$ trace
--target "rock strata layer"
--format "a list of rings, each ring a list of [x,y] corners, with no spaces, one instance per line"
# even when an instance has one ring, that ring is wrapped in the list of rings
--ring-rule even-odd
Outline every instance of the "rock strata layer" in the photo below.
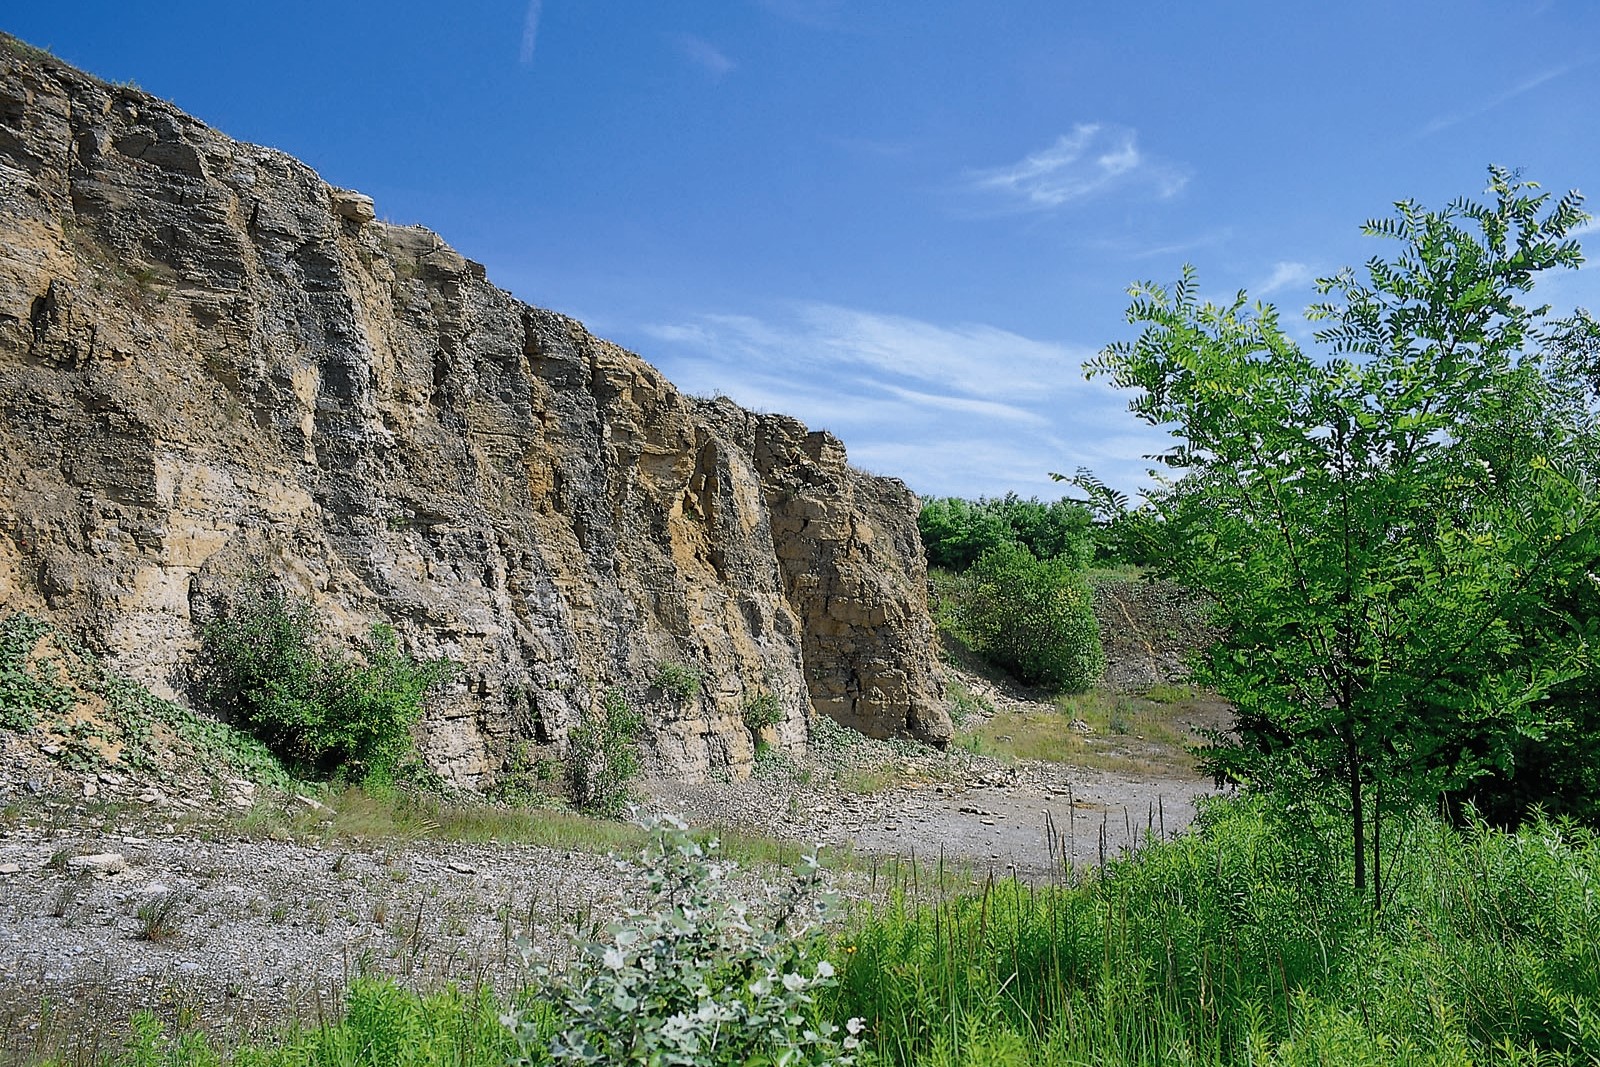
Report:
[[[913,495],[900,483],[850,468],[840,441],[790,419],[682,395],[653,367],[565,316],[518,302],[429,230],[380,222],[370,197],[331,186],[283,152],[236,142],[137,90],[108,85],[0,37],[0,605],[40,614],[158,691],[173,695],[205,613],[252,574],[272,573],[346,637],[390,621],[413,652],[454,658],[465,671],[423,725],[424,756],[459,783],[489,785],[509,760],[559,754],[571,729],[615,688],[646,715],[648,746],[660,769],[692,781],[711,772],[746,773],[758,741],[800,750],[815,712],[877,737],[908,736],[941,745],[951,733],[935,662]],[[698,693],[654,684],[669,663],[698,672]]]

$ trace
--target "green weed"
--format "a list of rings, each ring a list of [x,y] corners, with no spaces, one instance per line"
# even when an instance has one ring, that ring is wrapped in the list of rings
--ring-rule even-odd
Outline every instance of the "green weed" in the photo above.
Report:
[[[180,931],[185,904],[185,900],[180,894],[164,892],[139,905],[136,912],[140,927],[135,937],[139,940],[161,942],[173,939]]]
[[[0,620],[0,729],[22,731],[31,729],[44,717],[62,716],[73,707],[75,700],[63,677],[59,663],[47,657],[30,663],[40,641],[54,632],[50,626],[19,612]]]
[[[702,684],[702,673],[698,667],[674,662],[663,662],[658,665],[651,683],[653,687],[672,697],[680,704],[687,703],[699,695]]]
[[[661,816],[641,823],[650,840],[633,871],[643,882],[647,904],[606,927],[571,971],[556,975],[535,971],[547,986],[547,997],[559,1003],[560,1030],[552,1037],[541,1019],[530,1025],[512,1016],[517,1039],[527,1059],[546,1054],[556,1063],[734,1065],[761,1063],[839,1067],[853,1063],[861,1020],[851,1018],[845,1031],[815,1013],[816,995],[830,986],[836,970],[821,953],[827,946],[820,927],[836,904],[814,852],[801,857],[793,880],[780,887],[764,909],[754,910],[730,887],[734,866],[721,859],[716,842],[696,842],[679,819]]]

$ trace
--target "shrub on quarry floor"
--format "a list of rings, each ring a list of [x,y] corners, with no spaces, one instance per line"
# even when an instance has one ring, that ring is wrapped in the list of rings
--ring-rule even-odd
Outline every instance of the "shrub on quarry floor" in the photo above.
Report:
[[[453,665],[444,660],[421,661],[400,650],[393,627],[375,624],[369,637],[348,651],[333,644],[323,633],[311,605],[262,580],[228,596],[202,630],[202,644],[194,667],[200,699],[216,712],[249,729],[285,761],[302,773],[367,781],[388,781],[414,751],[411,733],[430,691],[451,674]]]

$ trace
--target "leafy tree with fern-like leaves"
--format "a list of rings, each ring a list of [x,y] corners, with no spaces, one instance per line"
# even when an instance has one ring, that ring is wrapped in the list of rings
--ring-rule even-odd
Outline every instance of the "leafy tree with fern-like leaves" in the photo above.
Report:
[[[1309,309],[1328,356],[1315,359],[1288,333],[1271,305],[1202,301],[1191,269],[1173,286],[1137,285],[1127,314],[1139,336],[1107,347],[1086,368],[1135,393],[1129,410],[1177,439],[1163,461],[1183,474],[1150,494],[1164,573],[1210,598],[1224,636],[1206,657],[1199,675],[1237,708],[1237,731],[1208,748],[1209,765],[1221,776],[1345,812],[1352,830],[1353,883],[1382,903],[1382,815],[1510,769],[1522,743],[1556,729],[1547,695],[1583,676],[1595,617],[1561,607],[1581,602],[1600,558],[1591,405],[1560,371],[1564,354],[1594,340],[1594,323],[1582,314],[1564,319],[1526,301],[1541,273],[1582,263],[1572,232],[1586,220],[1577,192],[1555,200],[1505,170],[1492,168],[1486,204],[1463,198],[1438,211],[1402,200],[1392,217],[1367,222],[1366,234],[1399,243],[1399,254],[1318,281],[1325,300]]]

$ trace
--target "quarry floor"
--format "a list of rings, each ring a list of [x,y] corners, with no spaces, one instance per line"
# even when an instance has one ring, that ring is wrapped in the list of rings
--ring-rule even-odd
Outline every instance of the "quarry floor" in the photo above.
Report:
[[[526,973],[519,940],[554,962],[570,954],[572,933],[593,928],[639,897],[636,886],[601,849],[395,837],[313,839],[265,832],[249,820],[265,804],[304,807],[308,798],[263,800],[243,781],[189,795],[171,795],[130,782],[66,776],[42,791],[14,759],[0,763],[0,1063],[81,1053],[84,1048],[119,1040],[131,1012],[146,1008],[172,1022],[198,1023],[233,1036],[333,1014],[348,980],[361,973],[387,974],[424,989],[452,982],[514,990]],[[1067,862],[1086,868],[1187,826],[1211,781],[1173,769],[1147,774],[975,753],[957,744],[944,754],[906,744],[836,739],[804,761],[767,760],[750,780],[700,783],[643,782],[646,807],[682,814],[692,825],[727,827],[833,853],[839,887],[846,897],[872,898],[915,880],[920,891],[955,892],[1009,875],[1040,884],[1065,878]],[[991,713],[1032,714],[1048,728],[1073,729],[1058,709],[993,690],[983,701]],[[783,875],[776,867],[744,871],[745,889],[757,897]],[[155,906],[171,900],[170,928],[149,937]]]

